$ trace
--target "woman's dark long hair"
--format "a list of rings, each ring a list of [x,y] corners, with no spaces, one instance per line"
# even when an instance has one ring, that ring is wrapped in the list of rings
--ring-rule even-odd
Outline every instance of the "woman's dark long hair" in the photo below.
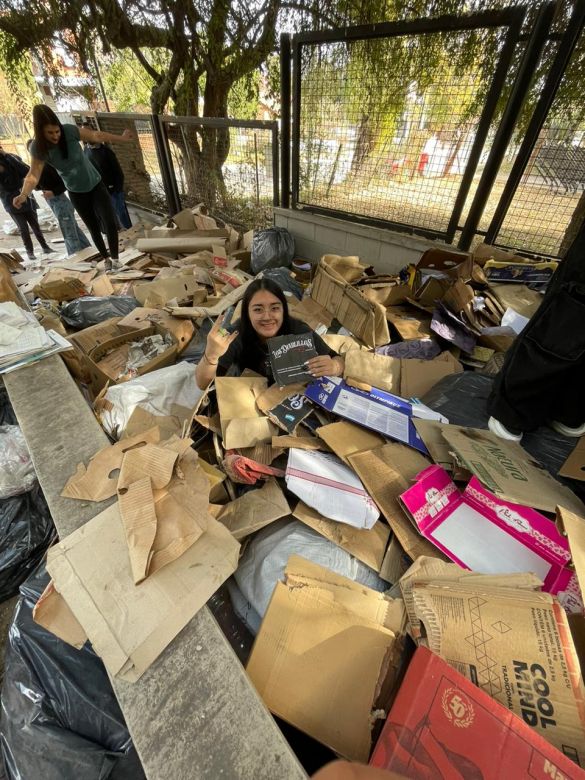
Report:
[[[63,125],[57,116],[51,108],[43,104],[34,105],[32,114],[34,134],[35,149],[40,155],[45,157],[51,145],[44,136],[44,128],[48,125],[55,125],[59,126],[61,133],[59,140],[58,145],[64,158],[68,157],[67,141],[65,137]]]
[[[287,300],[282,290],[273,280],[266,278],[261,278],[253,281],[248,287],[243,297],[242,304],[242,310],[239,328],[243,346],[243,355],[253,353],[255,357],[264,351],[261,339],[253,327],[249,315],[249,309],[251,301],[254,295],[261,290],[265,290],[271,293],[282,303],[283,309],[283,321],[277,335],[290,333],[291,323]]]

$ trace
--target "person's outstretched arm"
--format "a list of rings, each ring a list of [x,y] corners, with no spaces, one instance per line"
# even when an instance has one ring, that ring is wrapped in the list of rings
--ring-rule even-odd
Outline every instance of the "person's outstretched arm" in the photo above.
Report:
[[[133,140],[135,136],[129,129],[125,129],[122,134],[115,134],[102,131],[97,131],[84,127],[79,128],[80,139],[84,142],[96,144],[96,143],[129,142]]]

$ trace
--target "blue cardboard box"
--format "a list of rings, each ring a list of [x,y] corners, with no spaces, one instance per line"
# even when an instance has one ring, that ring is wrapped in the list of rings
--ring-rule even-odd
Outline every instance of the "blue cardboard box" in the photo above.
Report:
[[[310,384],[305,391],[305,395],[312,401],[330,412],[350,421],[379,433],[386,437],[402,442],[420,451],[425,455],[429,454],[412,421],[414,417],[448,422],[445,418],[422,405],[413,404],[397,396],[375,388],[368,392],[351,387],[338,377],[324,377]]]

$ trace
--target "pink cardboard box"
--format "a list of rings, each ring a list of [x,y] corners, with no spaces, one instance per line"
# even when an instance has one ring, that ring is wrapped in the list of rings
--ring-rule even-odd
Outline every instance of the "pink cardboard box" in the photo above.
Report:
[[[559,532],[554,522],[534,509],[505,501],[490,492],[473,476],[462,494],[446,471],[439,466],[433,465],[419,473],[415,484],[400,496],[402,504],[420,532],[451,559],[462,567],[479,573],[498,574],[531,571],[544,582],[543,590],[557,596],[568,612],[583,612],[583,602],[575,573],[569,567],[571,556],[567,540]]]

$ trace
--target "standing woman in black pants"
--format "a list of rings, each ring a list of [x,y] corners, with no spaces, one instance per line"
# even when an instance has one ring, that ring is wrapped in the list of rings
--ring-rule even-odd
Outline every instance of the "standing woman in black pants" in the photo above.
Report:
[[[84,154],[79,142],[97,143],[121,141],[128,142],[133,140],[133,134],[127,129],[120,135],[93,130],[68,124],[62,125],[55,113],[47,105],[36,105],[33,109],[34,140],[30,147],[31,161],[30,173],[25,178],[21,192],[12,202],[15,207],[20,208],[37,184],[45,163],[51,164],[61,176],[67,188],[71,201],[88,229],[95,245],[102,256],[116,262],[119,256],[117,222],[108,191],[98,172]],[[100,219],[105,229],[109,248],[108,254],[100,229]]]

